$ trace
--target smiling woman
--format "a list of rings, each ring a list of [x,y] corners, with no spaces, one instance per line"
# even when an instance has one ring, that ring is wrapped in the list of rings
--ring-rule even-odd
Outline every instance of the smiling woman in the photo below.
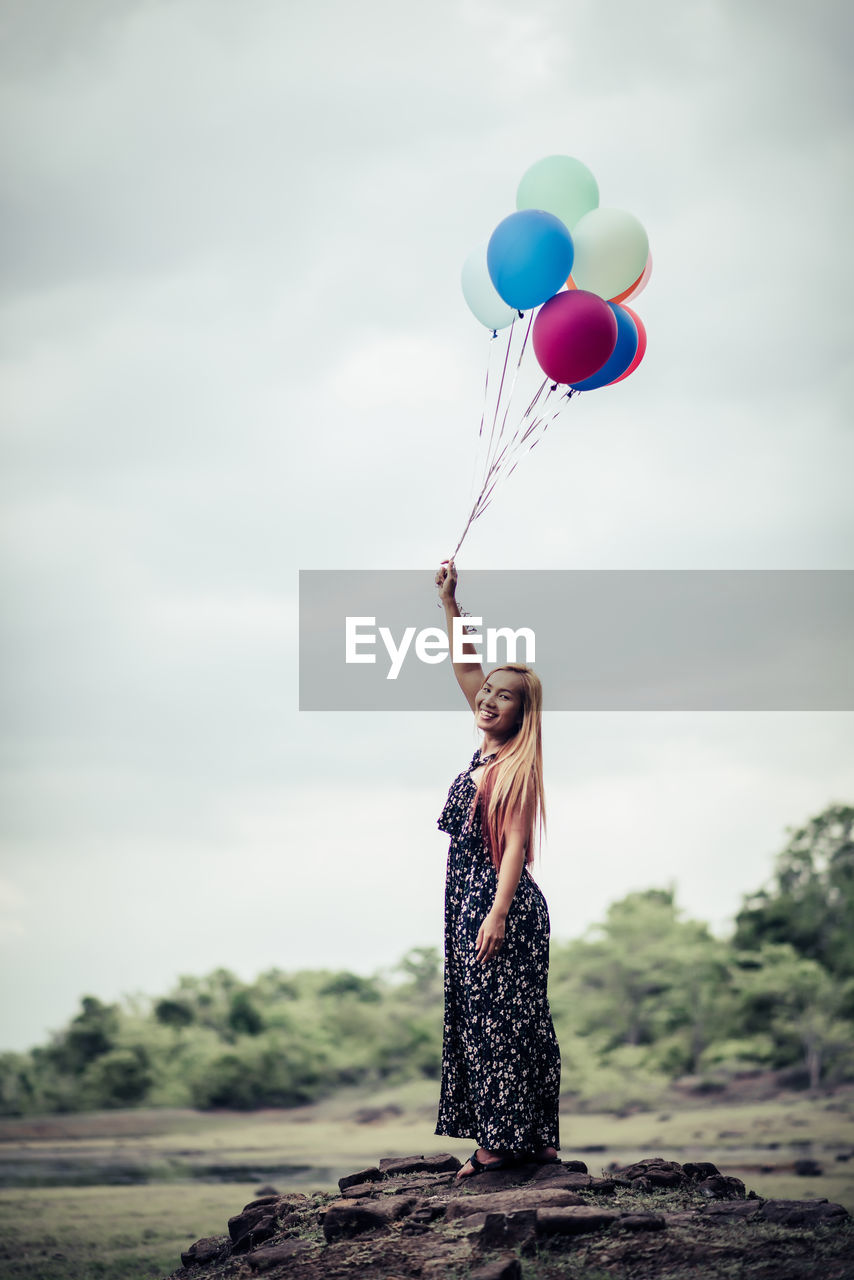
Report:
[[[453,783],[438,825],[450,835],[445,904],[445,1010],[442,1077],[437,1134],[474,1138],[480,1145],[459,1172],[458,1178],[509,1165],[522,1157],[543,1162],[557,1161],[560,1058],[547,997],[550,928],[547,905],[530,872],[535,832],[544,819],[541,736],[542,690],[538,676],[527,666],[511,663],[484,674],[472,645],[453,669],[483,735],[482,744],[466,770]],[[456,573],[452,562],[436,574],[450,633],[460,615],[455,597]]]

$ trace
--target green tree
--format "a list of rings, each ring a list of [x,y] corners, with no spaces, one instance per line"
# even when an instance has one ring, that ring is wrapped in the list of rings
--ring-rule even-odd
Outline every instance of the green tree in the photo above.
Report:
[[[172,1027],[177,1029],[191,1025],[195,1020],[195,1012],[188,1001],[171,998],[163,998],[156,1002],[154,1009],[155,1017],[162,1025]]]
[[[81,1001],[81,1012],[73,1018],[68,1030],[56,1036],[49,1050],[51,1057],[60,1070],[73,1075],[81,1075],[91,1062],[110,1051],[116,1044],[120,1026],[118,1006],[104,1004],[94,996],[84,996]]]
[[[555,949],[553,961],[552,1005],[560,1018],[561,1007],[572,1010],[570,1029],[597,1039],[605,1056],[623,1046],[660,1046],[641,1056],[649,1065],[673,1074],[696,1069],[705,1047],[720,1033],[725,1019],[727,999],[727,946],[712,937],[705,923],[683,919],[671,890],[656,889],[630,894],[609,907],[604,921],[585,938],[564,949]]]
[[[743,1035],[769,1035],[773,1040],[777,1065],[784,1066],[801,1061],[810,1089],[817,1090],[829,1066],[838,1069],[843,1076],[854,1074],[854,1035],[849,1021],[840,1015],[851,999],[853,983],[839,984],[817,961],[801,956],[790,944],[765,944],[759,952],[741,955],[733,976],[740,996],[740,1013]]]
[[[419,947],[409,950],[394,970],[406,979],[406,983],[402,990],[420,1003],[427,1006],[440,1003],[443,993],[443,980],[442,959],[437,947]]]
[[[113,1049],[95,1059],[86,1069],[82,1082],[83,1095],[90,1106],[101,1108],[127,1107],[142,1103],[145,1099],[153,1078],[148,1051],[141,1045]]]
[[[230,1001],[228,1017],[228,1025],[231,1030],[239,1034],[245,1034],[253,1036],[260,1034],[264,1027],[264,1019],[252,999],[248,990],[240,990],[233,993]]]
[[[799,829],[789,829],[790,839],[777,857],[772,885],[746,898],[736,920],[734,945],[741,950],[758,951],[764,943],[790,944],[798,953],[823,965],[828,972],[843,978],[854,978],[854,807],[839,804],[830,806]]]

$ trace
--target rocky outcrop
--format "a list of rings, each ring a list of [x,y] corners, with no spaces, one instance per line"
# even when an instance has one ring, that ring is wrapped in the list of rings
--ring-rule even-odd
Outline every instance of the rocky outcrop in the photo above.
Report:
[[[854,1256],[854,1227],[844,1207],[821,1200],[763,1200],[708,1162],[680,1164],[656,1157],[609,1169],[604,1177],[592,1177],[583,1162],[525,1163],[459,1180],[456,1156],[389,1157],[339,1180],[339,1195],[266,1194],[247,1205],[228,1221],[228,1235],[198,1241],[181,1254],[182,1266],[169,1280],[221,1280],[260,1272],[274,1280],[333,1280],[350,1275],[365,1280],[447,1280],[449,1273],[477,1280],[537,1280],[549,1255],[572,1251],[578,1265],[624,1280],[677,1272],[685,1280],[706,1280],[709,1256],[736,1268],[742,1278],[767,1276],[767,1270],[750,1270],[767,1255],[762,1242],[773,1242],[776,1280],[795,1280],[808,1272],[816,1244],[820,1240],[824,1278],[854,1280],[846,1259]]]

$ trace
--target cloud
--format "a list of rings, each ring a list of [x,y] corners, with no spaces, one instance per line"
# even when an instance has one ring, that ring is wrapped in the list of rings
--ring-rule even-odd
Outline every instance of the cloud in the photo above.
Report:
[[[468,514],[487,359],[499,355],[460,298],[460,263],[513,206],[518,176],[541,154],[575,153],[597,173],[604,202],[633,210],[649,228],[656,269],[639,305],[650,335],[647,359],[630,381],[574,401],[470,534],[461,567],[845,567],[851,535],[847,219],[851,188],[850,5],[715,1],[699,3],[537,0],[523,12],[510,0],[441,0],[425,9],[379,0],[306,6],[202,0],[25,4],[4,5],[6,228],[3,303],[5,670],[7,859],[64,868],[50,892],[50,913],[62,906],[58,887],[103,873],[102,918],[120,921],[140,863],[155,868],[145,910],[175,882],[173,964],[183,963],[179,906],[211,849],[220,860],[206,903],[213,912],[250,840],[267,884],[280,830],[273,815],[285,799],[295,838],[347,882],[351,817],[359,815],[359,858],[371,860],[374,814],[386,803],[402,831],[425,817],[420,788],[456,771],[467,719],[300,716],[296,709],[296,587],[299,568],[424,567],[428,603],[431,567],[451,549]],[[717,766],[708,794],[688,788],[713,840],[734,835],[721,817],[739,771],[758,787],[738,800],[754,849],[791,800],[797,821],[852,751],[847,728],[814,740],[764,782],[735,722],[723,735],[732,773]],[[603,721],[604,740],[589,761],[579,742],[551,751],[556,776],[585,777],[591,815],[623,775],[633,804],[656,788],[648,822],[666,811],[667,774],[681,755],[701,772],[713,726],[706,718],[659,758]],[[94,919],[91,948],[68,973],[67,1001],[104,972]],[[370,870],[374,887],[400,873],[400,848],[389,838]],[[44,937],[39,982],[16,999],[47,1000],[57,956]],[[309,949],[336,927],[343,889],[327,913],[316,899]],[[397,954],[405,929],[371,926],[377,956]],[[121,981],[146,987],[149,957],[127,954]],[[266,955],[277,955],[274,897],[264,905]],[[232,963],[252,939],[238,932],[215,963]],[[305,896],[318,877],[307,860],[297,879]],[[597,903],[556,882],[589,915]],[[341,964],[358,927],[342,923]],[[266,836],[247,819],[256,803],[268,824]],[[35,959],[10,952],[17,975]]]

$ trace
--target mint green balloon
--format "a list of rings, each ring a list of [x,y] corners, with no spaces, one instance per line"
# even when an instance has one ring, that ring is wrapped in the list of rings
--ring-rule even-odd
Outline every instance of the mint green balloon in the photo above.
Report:
[[[477,319],[489,329],[496,330],[504,328],[511,324],[517,314],[516,310],[508,305],[497,292],[490,277],[487,265],[487,246],[484,244],[472,251],[463,266],[461,276],[462,291],[467,304]]]
[[[577,288],[597,294],[605,300],[612,300],[631,287],[643,272],[647,263],[649,248],[647,233],[637,218],[624,210],[609,208],[598,208],[588,213],[577,223],[572,232],[575,254],[572,269],[572,279]]]
[[[559,217],[571,232],[579,219],[599,205],[599,192],[597,183],[592,173],[581,161],[569,156],[554,155],[543,158],[530,166],[521,179],[517,193],[517,209],[540,209]]]

